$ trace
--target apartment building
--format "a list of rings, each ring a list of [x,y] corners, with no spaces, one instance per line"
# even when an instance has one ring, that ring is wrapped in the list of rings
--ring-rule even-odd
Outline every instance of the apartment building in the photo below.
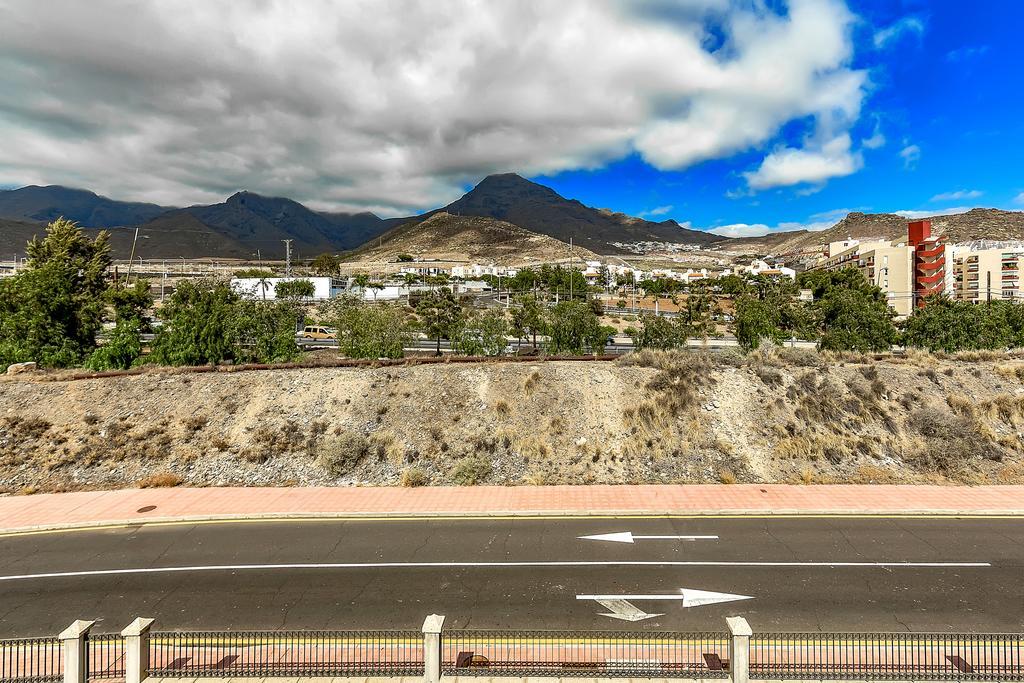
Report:
[[[957,299],[972,302],[980,302],[1003,299],[1024,302],[1024,290],[1021,285],[1021,273],[1024,268],[1024,248],[1005,249],[992,248],[979,250],[957,250],[953,257],[954,294]]]
[[[815,267],[827,270],[837,270],[848,267],[858,268],[868,280],[883,291],[891,308],[900,316],[910,316],[915,306],[924,306],[927,297],[940,292],[952,293],[953,288],[951,248],[942,237],[932,236],[930,221],[909,222],[907,238],[898,240],[879,240],[864,242],[849,240],[830,243],[827,256]]]

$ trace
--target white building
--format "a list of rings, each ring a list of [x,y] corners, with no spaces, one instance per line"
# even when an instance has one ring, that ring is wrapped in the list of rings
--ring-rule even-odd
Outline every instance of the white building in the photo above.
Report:
[[[314,288],[313,300],[325,300],[336,296],[343,288],[337,279],[329,277],[302,277],[280,278],[232,278],[230,283],[231,288],[242,297],[246,298],[272,301],[277,299],[276,292],[277,285],[282,282],[305,280],[311,282]]]
[[[464,279],[478,279],[484,276],[507,277],[515,277],[518,271],[517,269],[491,264],[487,265],[475,264],[464,266],[454,266],[451,271],[452,276]]]

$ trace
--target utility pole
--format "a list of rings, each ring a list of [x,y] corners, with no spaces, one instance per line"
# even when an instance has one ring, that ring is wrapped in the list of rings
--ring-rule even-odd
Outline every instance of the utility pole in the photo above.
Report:
[[[570,237],[569,247],[570,253],[569,265],[570,287],[570,301],[574,300],[573,299],[573,284],[574,278],[572,274],[573,272],[573,239],[574,238]]]
[[[287,239],[282,241],[286,247],[286,269],[285,276],[290,279],[291,275],[291,246],[293,240]]]
[[[139,228],[136,226],[129,260],[128,267],[125,279],[125,288],[128,286],[132,268],[139,232]],[[140,261],[141,263],[141,256]]]

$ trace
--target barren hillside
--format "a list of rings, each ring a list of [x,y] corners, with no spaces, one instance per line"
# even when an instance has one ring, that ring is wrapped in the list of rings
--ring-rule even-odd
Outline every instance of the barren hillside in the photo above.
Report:
[[[694,354],[641,354],[636,365],[628,361],[449,364],[366,369],[306,369],[192,374],[157,371],[137,376],[74,381],[4,378],[0,384],[0,489],[8,492],[184,483],[189,485],[406,484],[496,483],[501,484],[692,482],[1024,482],[1021,427],[1024,423],[1024,361],[975,362],[919,356],[904,360],[825,362],[816,353],[790,352],[749,357]]]
[[[401,254],[444,261],[491,263],[502,265],[522,265],[532,262],[568,259],[570,255],[569,245],[553,238],[526,230],[510,223],[491,218],[474,216],[458,216],[440,212],[421,222],[403,225],[383,235],[379,243],[368,245],[353,257],[361,261],[392,262]],[[576,259],[597,260],[597,256],[588,250],[574,246],[572,253]]]

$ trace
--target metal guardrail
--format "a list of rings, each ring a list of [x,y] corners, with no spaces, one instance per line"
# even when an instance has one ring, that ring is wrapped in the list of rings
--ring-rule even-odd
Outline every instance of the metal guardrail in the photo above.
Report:
[[[890,633],[836,634],[810,633],[753,634],[750,644],[750,679],[845,679],[868,680],[1021,681],[1024,677],[1024,636],[1013,634],[936,634]]]
[[[151,635],[149,668],[150,674],[157,677],[201,677],[364,676],[409,676],[422,675],[424,671],[423,636],[419,631],[293,631],[271,632],[210,632],[155,633]]]
[[[506,676],[657,677],[726,678],[728,674],[729,635],[723,633],[588,632],[446,630],[442,636],[442,673],[452,675]]]
[[[55,638],[0,639],[0,683],[9,683],[15,681],[27,683],[49,683],[61,680],[63,671],[63,654],[61,641]]]
[[[86,667],[86,680],[124,679],[125,673],[124,638],[119,634],[95,634],[89,633],[86,637],[87,650]]]

